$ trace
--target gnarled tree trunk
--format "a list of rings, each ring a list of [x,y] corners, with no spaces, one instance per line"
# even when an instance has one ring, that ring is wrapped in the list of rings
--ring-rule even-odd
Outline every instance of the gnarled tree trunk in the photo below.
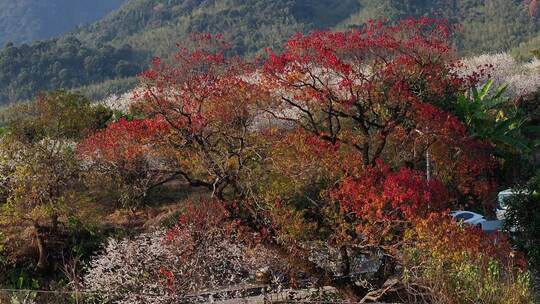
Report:
[[[37,224],[34,223],[33,227],[34,229],[34,235],[38,251],[38,258],[37,269],[40,271],[44,271],[48,268],[47,255],[44,240],[42,231],[41,227]]]

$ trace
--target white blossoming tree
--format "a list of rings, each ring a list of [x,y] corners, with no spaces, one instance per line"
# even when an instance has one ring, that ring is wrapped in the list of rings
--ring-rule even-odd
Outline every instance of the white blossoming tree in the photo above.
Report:
[[[511,98],[515,98],[536,92],[540,87],[540,60],[535,59],[529,62],[523,63],[516,60],[507,53],[500,53],[496,54],[484,54],[476,57],[466,58],[461,61],[461,65],[457,71],[460,76],[471,76],[476,73],[479,73],[480,79],[480,84],[485,84],[489,79],[493,80],[493,86],[497,88],[507,84],[506,96]]]
[[[185,214],[181,217],[177,226],[169,231],[162,230],[150,233],[144,233],[132,239],[117,240],[111,239],[101,254],[95,256],[88,266],[87,272],[83,278],[85,290],[101,300],[122,304],[155,303],[202,302],[208,302],[212,297],[221,298],[241,297],[242,288],[254,283],[257,271],[267,268],[281,274],[286,268],[271,251],[262,248],[258,245],[245,242],[241,232],[236,230],[240,227],[225,221],[226,212],[216,204],[209,202],[202,202],[197,206],[190,204]],[[231,287],[239,292],[223,291]]]

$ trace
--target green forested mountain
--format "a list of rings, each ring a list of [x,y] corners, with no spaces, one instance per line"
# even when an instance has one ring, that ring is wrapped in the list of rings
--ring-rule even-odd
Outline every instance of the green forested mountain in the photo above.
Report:
[[[30,98],[39,90],[53,90],[57,88],[72,88],[116,78],[129,77],[142,71],[142,65],[138,64],[139,60],[135,57],[137,53],[130,45],[124,45],[117,47],[106,45],[93,46],[81,43],[78,39],[70,36],[65,38],[42,41],[37,41],[30,44],[23,44],[19,46],[8,44],[0,52],[0,100],[10,102]]]
[[[77,26],[84,23],[88,23],[96,21],[120,6],[126,0],[18,0],[0,0],[0,45],[10,42],[18,43],[27,42],[39,39],[44,39],[71,31]]]
[[[97,22],[80,28],[70,34],[90,53],[108,68],[97,70],[81,61],[85,55],[76,60],[60,60],[66,57],[63,47],[54,51],[21,53],[20,47],[13,46],[0,52],[0,100],[26,98],[31,97],[36,91],[60,86],[71,88],[125,76],[131,76],[154,55],[167,56],[174,51],[176,43],[196,32],[222,33],[234,46],[238,53],[247,55],[261,53],[265,48],[278,46],[294,33],[320,29],[342,29],[357,26],[370,19],[380,19],[395,20],[410,16],[440,16],[462,25],[462,29],[456,38],[456,46],[466,55],[478,53],[509,50],[533,38],[540,33],[540,22],[536,16],[532,16],[528,0],[306,0],[127,0],[120,8]],[[123,58],[115,52],[103,50],[104,46],[122,50],[130,49],[134,52]],[[12,60],[18,56],[30,56],[34,59]],[[103,1],[86,1],[98,7]],[[54,43],[63,43],[65,37]],[[522,53],[528,54],[527,45]]]
[[[277,0],[273,1],[257,0],[130,0],[122,8],[96,23],[83,29],[77,34],[82,40],[122,44],[128,42],[138,48],[157,53],[168,52],[178,40],[193,32],[222,32],[241,52],[252,53],[280,42],[288,37],[291,33],[319,28],[343,28],[358,25],[370,19],[401,19],[410,16],[439,16],[463,25],[457,44],[464,53],[473,53],[504,50],[510,49],[535,36],[540,28],[537,18],[529,15],[528,0],[318,0]]]
[[[488,52],[495,52],[508,50],[523,42],[532,38],[540,29],[540,23],[537,17],[530,15],[529,0],[360,0],[362,8],[350,18],[343,23],[347,25],[354,25],[371,18],[378,18],[401,19],[406,17],[423,15],[432,16],[439,16],[461,26],[460,33],[457,37],[456,42],[462,53],[467,55]]]
[[[235,47],[239,53],[252,54],[260,51],[267,47],[277,45],[296,32],[310,30],[316,28],[332,28],[349,17],[360,8],[359,0],[277,0],[273,1],[259,0],[131,0],[119,10],[100,21],[76,33],[81,40],[99,43],[111,42],[116,45],[128,43],[139,49],[155,54],[165,55],[175,48],[176,43],[193,33],[201,32],[222,33]]]

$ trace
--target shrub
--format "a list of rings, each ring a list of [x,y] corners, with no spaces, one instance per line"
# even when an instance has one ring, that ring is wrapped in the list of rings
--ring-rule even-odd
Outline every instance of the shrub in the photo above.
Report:
[[[87,184],[98,190],[109,190],[116,195],[122,206],[132,208],[137,207],[146,196],[150,189],[167,181],[176,175],[174,168],[174,158],[159,146],[165,141],[170,131],[169,126],[159,119],[151,120],[136,120],[128,121],[122,118],[120,121],[110,124],[106,129],[96,132],[79,143],[77,148],[79,157],[87,167],[85,176]]]
[[[237,238],[238,234],[231,234],[237,225],[226,220],[227,213],[218,203],[204,201],[199,204],[189,204],[175,228],[167,232],[162,230],[151,233],[144,233],[132,239],[116,240],[110,239],[103,252],[93,258],[88,267],[88,272],[83,278],[86,290],[100,294],[102,298],[118,303],[177,303],[181,301],[205,303],[208,299],[200,294],[204,292],[219,297],[229,297],[238,295],[221,295],[216,291],[232,285],[241,286],[254,278],[255,272],[263,267],[276,265],[276,258],[270,252],[248,244]]]
[[[415,240],[403,249],[404,274],[404,281],[409,291],[409,302],[425,301],[435,303],[532,303],[532,294],[530,288],[530,273],[524,269],[526,261],[519,253],[514,252],[504,235],[487,236],[480,229],[460,225],[441,215],[417,222],[407,235]]]

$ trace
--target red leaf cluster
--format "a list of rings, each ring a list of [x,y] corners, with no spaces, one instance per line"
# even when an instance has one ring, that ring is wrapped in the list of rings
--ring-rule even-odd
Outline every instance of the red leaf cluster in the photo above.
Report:
[[[445,208],[448,199],[445,187],[441,182],[435,179],[427,181],[423,172],[401,167],[398,171],[392,171],[388,165],[378,162],[376,166],[367,168],[360,176],[346,178],[332,194],[333,198],[339,201],[343,209],[352,211],[361,219],[369,222],[403,220],[409,221],[435,211],[439,211]]]
[[[452,99],[468,82],[456,76],[452,69],[452,49],[449,43],[449,36],[452,28],[447,21],[427,18],[405,20],[395,26],[372,22],[359,29],[342,32],[317,32],[307,35],[298,34],[291,39],[280,54],[270,52],[269,57],[264,67],[264,75],[267,86],[280,95],[282,101],[278,106],[270,107],[269,112],[283,113],[285,108],[298,114],[299,118],[292,116],[286,118],[332,144],[343,143],[360,150],[365,165],[372,165],[383,156],[389,138],[405,129],[409,131],[419,127],[423,120],[432,119],[432,113],[416,110],[425,105],[440,104]],[[445,119],[444,131],[466,134],[456,118]],[[437,121],[429,121],[432,126]],[[424,119],[417,116],[424,115]]]
[[[165,123],[163,119],[155,118],[157,119],[136,119],[130,121],[123,119],[111,124],[105,129],[97,132],[87,138],[78,145],[78,152],[85,157],[98,158],[113,162],[118,161],[124,161],[128,162],[132,160],[148,156],[149,151],[155,149],[156,144],[164,139],[170,131],[169,125]]]
[[[493,173],[496,167],[496,163],[489,144],[471,138],[462,122],[455,116],[431,104],[415,104],[413,118],[416,123],[416,130],[421,131],[409,135],[417,138],[427,144],[428,142],[435,173],[448,185],[452,184],[461,195],[469,195],[481,199],[486,199],[488,195],[494,191],[495,187]]]

